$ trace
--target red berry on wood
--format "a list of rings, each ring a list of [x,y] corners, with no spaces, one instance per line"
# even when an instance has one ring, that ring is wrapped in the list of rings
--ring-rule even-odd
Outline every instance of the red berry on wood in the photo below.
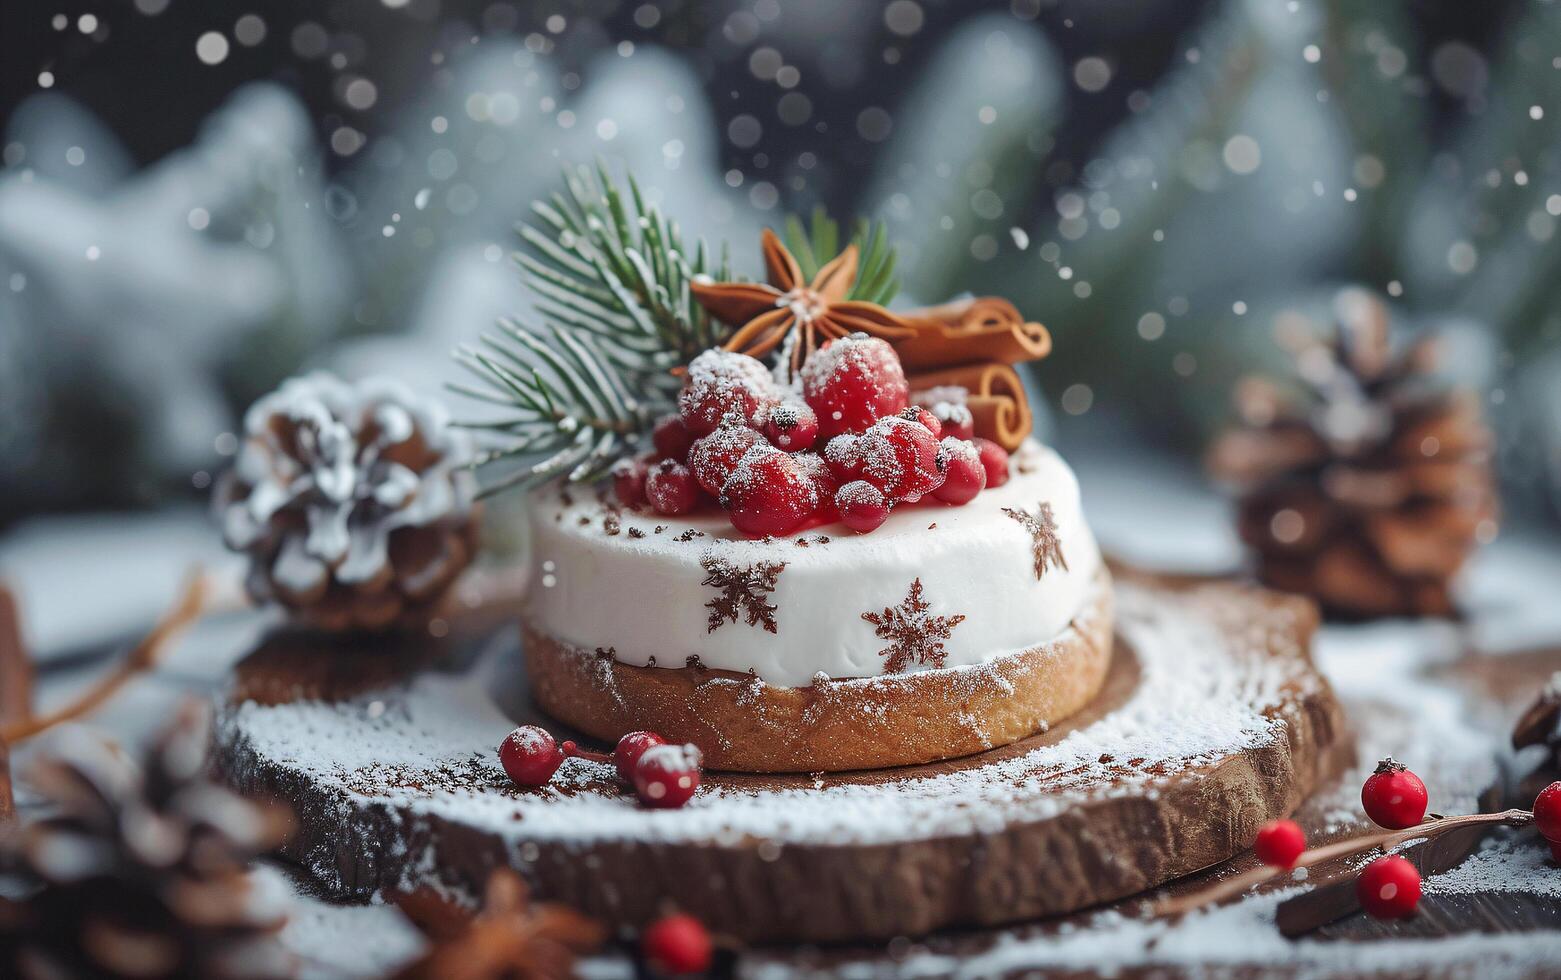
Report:
[[[696,441],[688,454],[688,463],[700,486],[709,494],[718,495],[729,476],[749,449],[764,442],[759,433],[740,424],[735,420],[730,420],[712,432]]]
[[[636,506],[645,502],[645,484],[648,473],[648,462],[641,458],[625,458],[616,462],[611,469],[615,496],[623,506]]]
[[[762,432],[767,440],[776,447],[789,452],[806,450],[812,446],[819,433],[819,422],[816,414],[806,403],[793,401],[779,403],[765,413]]]
[[[842,522],[857,533],[867,533],[873,531],[885,521],[889,512],[889,506],[881,491],[870,483],[858,480],[846,484],[837,491],[834,499]]]
[[[683,514],[693,509],[698,497],[698,486],[691,471],[681,463],[668,459],[660,462],[651,468],[646,480],[645,490],[646,496],[653,508],[660,514],[669,515]]]
[[[663,744],[646,748],[634,765],[632,780],[636,795],[642,804],[655,808],[677,808],[683,806],[694,794],[700,784],[702,756],[698,748],[690,744],[682,745]]]
[[[1290,868],[1304,851],[1306,846],[1305,833],[1294,820],[1274,820],[1261,828],[1253,845],[1254,854],[1265,864],[1283,868]]]
[[[620,738],[612,754],[612,760],[620,778],[632,784],[634,768],[645,751],[655,746],[666,744],[662,737],[652,732],[639,731],[626,734]]]
[[[988,439],[977,437],[971,440],[977,449],[986,472],[986,488],[996,488],[1005,484],[1009,478],[1009,453],[998,444]]]
[[[898,356],[886,341],[863,334],[854,334],[828,341],[806,361],[800,373],[804,398],[817,415],[821,433],[826,439],[846,432],[862,432],[882,417],[895,415],[907,406],[909,390]]]
[[[778,394],[773,377],[762,362],[739,353],[714,349],[701,353],[688,365],[687,382],[678,399],[679,412],[689,432],[698,437],[714,431],[726,417],[732,416],[751,426],[759,412],[778,399]]]
[[[697,919],[684,914],[674,914],[666,917],[647,927],[641,935],[641,953],[655,972],[668,975],[680,975],[705,972],[711,967],[713,952],[713,943],[709,933]]]
[[[977,449],[970,442],[949,437],[942,440],[939,447],[944,469],[944,482],[931,494],[938,500],[954,505],[963,505],[971,500],[986,487],[986,472]]]
[[[652,440],[656,451],[661,457],[685,461],[694,438],[679,414],[667,414],[657,421],[652,431]]]
[[[1534,823],[1541,835],[1554,844],[1561,841],[1561,780],[1550,784],[1540,791],[1533,804]]]
[[[1371,916],[1382,919],[1403,918],[1413,914],[1421,897],[1421,877],[1414,865],[1401,856],[1393,855],[1376,859],[1364,868],[1357,882],[1357,897],[1363,909]]]
[[[1363,785],[1361,798],[1363,807],[1369,818],[1378,825],[1390,829],[1403,829],[1422,823],[1428,804],[1428,792],[1419,777],[1402,765],[1389,758],[1382,761]]]
[[[564,760],[564,753],[552,735],[541,727],[528,725],[516,728],[499,744],[498,753],[501,765],[512,780],[519,786],[533,787],[547,784]]]
[[[746,534],[757,536],[789,534],[810,518],[818,508],[818,498],[813,482],[796,459],[783,451],[767,444],[758,444],[745,454],[721,488],[720,502],[735,527]]]

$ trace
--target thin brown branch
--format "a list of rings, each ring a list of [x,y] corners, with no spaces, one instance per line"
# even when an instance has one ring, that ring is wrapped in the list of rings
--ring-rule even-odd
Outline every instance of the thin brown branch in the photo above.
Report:
[[[1387,831],[1335,842],[1304,851],[1291,868],[1262,865],[1192,893],[1164,898],[1151,906],[1150,914],[1157,917],[1181,915],[1205,906],[1221,902],[1264,882],[1289,873],[1295,868],[1308,867],[1336,858],[1379,848],[1386,850],[1410,840],[1434,837],[1457,828],[1484,825],[1526,826],[1534,818],[1530,810],[1512,809],[1497,813],[1468,815],[1435,819],[1403,830]]]
[[[14,592],[0,581],[0,725],[15,723],[26,719],[31,713],[33,668],[22,638],[20,618]]]
[[[0,729],[0,739],[12,744],[34,736],[58,724],[84,716],[102,705],[134,677],[155,667],[177,636],[199,619],[205,609],[209,587],[204,573],[197,569],[190,576],[176,603],[141,641],[132,648],[116,667],[74,701],[51,712],[8,724]]]

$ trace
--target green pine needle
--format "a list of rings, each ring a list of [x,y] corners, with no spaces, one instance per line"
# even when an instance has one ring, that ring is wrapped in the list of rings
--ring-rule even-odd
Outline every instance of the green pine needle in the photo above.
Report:
[[[854,223],[850,244],[855,244],[859,251],[858,275],[847,299],[886,305],[898,292],[898,282],[894,275],[896,256],[883,223],[859,219]],[[839,237],[839,224],[820,206],[815,208],[807,225],[796,215],[788,215],[784,223],[782,237],[786,246],[797,260],[804,279],[811,280],[823,265],[838,255],[842,248]]]
[[[517,228],[523,247],[514,260],[535,301],[540,323],[501,321],[496,332],[455,354],[477,383],[451,386],[454,391],[501,410],[493,420],[464,423],[494,447],[483,454],[484,495],[560,477],[579,482],[601,478],[616,460],[631,452],[658,414],[670,410],[681,382],[671,371],[725,340],[731,329],[712,319],[694,298],[689,284],[699,275],[723,282],[734,280],[724,242],[715,260],[703,240],[685,244],[675,223],[647,201],[631,175],[622,188],[600,161],[595,167],[566,168],[562,190],[533,205],[533,219]],[[883,224],[856,223],[852,239],[860,249],[859,274],[849,298],[884,304],[896,293],[895,258]],[[808,279],[840,251],[839,226],[819,209],[808,225],[789,217],[784,233]]]

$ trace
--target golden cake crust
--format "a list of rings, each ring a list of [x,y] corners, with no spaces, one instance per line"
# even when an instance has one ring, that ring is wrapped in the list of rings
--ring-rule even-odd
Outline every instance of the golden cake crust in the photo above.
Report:
[[[653,730],[671,741],[696,743],[710,769],[754,772],[841,771],[918,764],[967,755],[1023,739],[1073,714],[1094,699],[1107,675],[1112,646],[1112,592],[1109,574],[1101,568],[1085,605],[1057,639],[983,664],[881,677],[818,681],[807,687],[778,687],[746,674],[692,666],[673,668],[631,666],[615,660],[609,650],[581,651],[523,625],[525,653],[532,692],[545,712],[594,737],[611,742],[630,730]]]

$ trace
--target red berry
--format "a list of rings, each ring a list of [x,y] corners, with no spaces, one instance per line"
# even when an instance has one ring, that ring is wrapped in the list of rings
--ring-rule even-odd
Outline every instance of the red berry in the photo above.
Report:
[[[924,426],[896,417],[883,418],[872,425],[856,443],[856,453],[861,461],[861,478],[878,487],[891,502],[913,502],[942,485],[944,474],[938,467],[938,443]]]
[[[710,494],[717,495],[732,472],[749,449],[763,442],[762,436],[732,419],[695,442],[688,455],[688,463],[701,487]]]
[[[677,808],[683,806],[694,794],[700,783],[702,756],[697,747],[691,744],[681,745],[662,744],[646,748],[640,755],[632,770],[632,782],[638,799],[646,806],[656,808]]]
[[[645,501],[645,485],[649,467],[647,461],[642,458],[624,458],[616,462],[611,469],[614,491],[619,502],[625,506],[637,506]]]
[[[662,457],[682,461],[686,459],[694,438],[681,417],[676,414],[667,414],[656,422],[652,432],[652,439],[656,452]]]
[[[818,504],[818,515],[828,520],[833,520],[835,495],[840,485],[840,481],[821,456],[811,452],[793,453],[793,458],[813,486]]]
[[[1407,917],[1413,914],[1421,897],[1421,877],[1414,865],[1401,856],[1393,855],[1376,859],[1364,868],[1357,882],[1356,893],[1362,908],[1371,916],[1382,919]]]
[[[745,454],[722,487],[720,501],[736,529],[755,536],[788,534],[814,514],[818,507],[818,497],[812,480],[797,461],[785,452],[765,444],[758,444]]]
[[[1380,763],[1373,774],[1364,782],[1361,796],[1363,808],[1370,819],[1380,826],[1390,829],[1404,829],[1421,823],[1428,805],[1428,792],[1419,777],[1402,765],[1389,758]]]
[[[987,488],[998,488],[1009,480],[1009,453],[998,444],[985,438],[977,437],[971,440],[977,449],[987,476],[986,484]]]
[[[652,732],[639,731],[626,734],[620,738],[612,754],[612,760],[620,778],[632,784],[635,766],[645,751],[655,746],[666,744],[662,737]]]
[[[931,407],[931,412],[941,423],[944,436],[952,436],[959,439],[970,440],[974,438],[974,418],[968,406],[962,402],[952,401],[935,401]]]
[[[520,786],[531,787],[546,785],[566,757],[552,735],[539,726],[520,726],[507,735],[498,748],[500,763],[513,782]]]
[[[889,512],[888,503],[881,491],[870,483],[858,480],[843,485],[836,494],[835,501],[842,522],[854,531],[866,533],[876,529],[886,520]]]
[[[684,914],[674,914],[666,917],[647,927],[641,935],[641,952],[655,972],[670,975],[701,973],[709,970],[712,962],[713,944],[709,933],[697,919]]]
[[[936,440],[943,435],[941,421],[930,411],[919,406],[910,406],[899,413],[899,417],[918,423],[929,430]]]
[[[956,506],[967,503],[986,487],[986,472],[977,449],[968,441],[947,437],[938,445],[945,476],[944,483],[932,492],[936,499]]]
[[[1540,791],[1533,804],[1534,823],[1541,835],[1554,844],[1561,841],[1561,780],[1550,784]]]
[[[726,416],[735,416],[751,426],[759,412],[777,399],[777,389],[769,370],[758,360],[735,352],[713,349],[700,354],[688,366],[687,382],[679,397],[679,411],[688,431],[697,437],[713,432]]]
[[[682,514],[692,510],[697,500],[698,488],[692,472],[685,466],[673,460],[667,459],[660,462],[650,469],[645,486],[646,497],[657,512],[666,515]]]
[[[787,401],[773,407],[764,415],[763,434],[775,447],[791,452],[805,450],[812,446],[819,432],[818,418],[813,410],[805,402]]]
[[[861,470],[862,460],[856,450],[860,437],[853,434],[841,434],[828,440],[824,446],[823,457],[838,481],[844,483],[859,479]]]
[[[826,342],[803,366],[801,372],[803,396],[817,414],[821,433],[827,438],[846,432],[862,432],[880,418],[897,414],[907,406],[909,389],[898,357],[888,342],[863,334],[854,334]]]
[[[1265,864],[1287,869],[1293,866],[1306,847],[1305,833],[1295,821],[1285,819],[1270,822],[1260,829],[1253,846],[1256,857]]]

